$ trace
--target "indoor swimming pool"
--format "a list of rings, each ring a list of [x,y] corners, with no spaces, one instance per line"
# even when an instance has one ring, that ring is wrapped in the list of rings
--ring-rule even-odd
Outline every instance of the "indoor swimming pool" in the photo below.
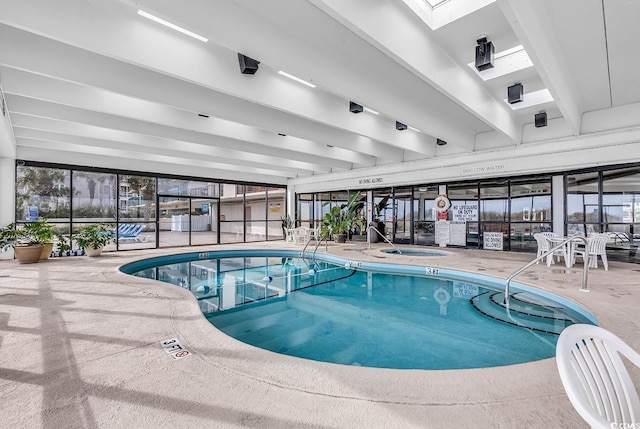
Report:
[[[435,370],[494,367],[534,361],[554,356],[557,338],[562,329],[574,323],[596,323],[595,318],[584,309],[560,297],[521,284],[513,284],[509,310],[503,304],[504,281],[487,276],[434,267],[393,265],[352,261],[325,255],[301,258],[298,251],[254,251],[248,250],[182,254],[139,261],[122,267],[122,272],[173,284],[189,290],[194,294],[205,317],[218,329],[242,342],[274,352],[301,358],[346,365],[386,368]]]

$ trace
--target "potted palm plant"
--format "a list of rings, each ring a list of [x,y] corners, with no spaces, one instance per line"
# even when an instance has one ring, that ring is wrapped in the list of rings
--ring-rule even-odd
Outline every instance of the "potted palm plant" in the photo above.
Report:
[[[359,212],[365,204],[360,199],[360,191],[350,197],[347,203],[338,206],[334,206],[326,213],[321,226],[321,237],[333,236],[335,243],[342,243],[346,242],[347,234],[356,226],[363,230],[364,226],[359,216]]]
[[[85,250],[86,254],[91,257],[99,256],[102,252],[103,248],[109,243],[115,241],[114,233],[114,229],[113,225],[102,223],[95,224],[91,224],[81,229],[78,233],[72,236],[80,248]]]
[[[373,230],[369,232],[371,233],[370,240],[371,243],[377,243],[379,240],[379,232],[384,238],[385,232],[385,223],[381,219],[383,211],[387,209],[389,205],[388,202],[390,198],[389,196],[385,196],[376,204],[374,204],[374,214],[372,222],[369,226],[373,226],[380,232],[373,231]]]
[[[39,261],[41,256],[43,246],[42,242],[34,233],[34,228],[28,228],[26,223],[25,227],[19,228],[16,223],[12,223],[0,229],[0,251],[3,252],[13,247],[15,256],[19,263],[23,264],[30,263],[35,263]]]

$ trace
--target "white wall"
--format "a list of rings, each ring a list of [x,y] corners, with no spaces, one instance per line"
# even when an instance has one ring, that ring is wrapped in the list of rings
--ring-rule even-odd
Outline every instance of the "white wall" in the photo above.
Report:
[[[16,148],[15,142],[9,122],[8,116],[3,116],[0,109],[0,228],[14,221],[15,215],[15,170]],[[0,253],[0,259],[13,259],[13,251],[9,250],[8,252]],[[3,99],[0,95],[0,108]]]

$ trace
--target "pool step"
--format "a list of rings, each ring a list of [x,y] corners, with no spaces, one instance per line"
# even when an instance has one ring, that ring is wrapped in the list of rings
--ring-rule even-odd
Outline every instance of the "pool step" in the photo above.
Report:
[[[221,329],[234,324],[243,322],[250,318],[259,318],[263,316],[268,316],[288,310],[288,306],[286,300],[282,299],[273,299],[252,304],[252,307],[246,306],[240,306],[236,309],[225,312],[217,312],[205,314],[205,317],[215,326]],[[251,311],[243,311],[249,309]]]
[[[471,298],[470,302],[477,311],[486,316],[498,321],[531,330],[558,335],[569,325],[577,322],[565,312],[563,308],[551,305],[522,293],[515,293],[510,296],[509,310],[504,303],[504,294],[500,292],[487,291]]]
[[[275,325],[278,325],[285,321],[292,319],[298,319],[300,316],[296,309],[284,309],[272,314],[267,314],[260,316],[251,317],[250,319],[240,320],[234,323],[216,324],[214,325],[227,334],[234,337],[238,337],[247,333],[268,329]]]
[[[293,348],[300,347],[305,348],[310,343],[320,336],[323,336],[332,331],[332,323],[324,320],[319,320],[310,314],[305,316],[288,322],[279,326],[273,326],[278,335],[273,335],[273,330],[266,330],[263,332],[255,332],[253,335],[238,339],[242,341],[249,340],[250,343],[258,347],[281,353],[290,353]]]

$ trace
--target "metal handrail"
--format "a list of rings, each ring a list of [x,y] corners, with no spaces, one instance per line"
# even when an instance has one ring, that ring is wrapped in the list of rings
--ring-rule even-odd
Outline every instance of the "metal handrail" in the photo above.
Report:
[[[507,309],[509,308],[509,289],[511,280],[525,270],[567,244],[568,243],[575,240],[580,240],[584,242],[586,255],[584,263],[582,287],[581,291],[588,291],[587,283],[588,279],[588,272],[589,266],[588,259],[588,242],[586,238],[578,236],[571,237],[564,240],[544,253],[540,255],[530,262],[521,267],[508,277],[505,284],[504,299],[504,303]],[[573,258],[573,255],[568,255],[569,258]]]
[[[304,258],[304,253],[311,241],[314,240],[316,241],[316,247],[314,251],[314,255],[315,255],[315,251],[318,248],[319,244],[322,240],[318,240],[317,233],[311,236],[310,236],[305,245],[301,253],[301,257]]]
[[[369,225],[367,229],[368,234],[367,235],[368,246],[369,250],[371,247],[370,230],[372,229],[394,248],[398,253],[399,254],[401,254],[401,250],[398,248],[388,239],[376,228],[372,225]]]

